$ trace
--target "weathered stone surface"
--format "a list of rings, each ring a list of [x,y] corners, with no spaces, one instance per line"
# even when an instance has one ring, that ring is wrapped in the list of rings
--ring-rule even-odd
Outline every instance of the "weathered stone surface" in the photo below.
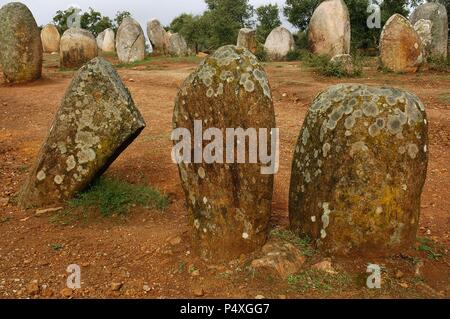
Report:
[[[101,50],[102,50],[104,38],[105,36],[105,31],[101,31],[103,32],[99,33],[96,39],[98,49]]]
[[[380,61],[383,67],[395,72],[416,72],[417,70],[423,62],[422,45],[420,37],[411,24],[406,18],[399,14],[394,14],[386,23],[381,33],[380,40]]]
[[[415,9],[410,18],[412,25],[416,24],[420,19],[429,20],[432,22],[432,41],[429,53],[430,56],[439,58],[440,57],[447,57],[448,35],[448,15],[445,6],[439,3],[435,2],[431,2],[419,6]]]
[[[51,128],[49,134],[40,151],[35,165],[22,191],[20,202],[25,207],[49,205],[70,198],[75,194],[85,188],[97,177],[102,174],[117,157],[139,134],[145,128],[145,123],[134,103],[128,90],[121,81],[116,71],[107,61],[101,58],[96,58],[83,66],[78,72],[66,92]]]
[[[262,175],[260,157],[256,163],[239,164],[235,163],[225,164],[216,163],[210,164],[203,163],[179,164],[180,177],[185,194],[191,224],[193,228],[193,245],[204,259],[216,258],[221,259],[235,258],[261,247],[265,242],[267,237],[268,223],[270,218],[273,186],[273,175]],[[194,120],[202,121],[203,131],[212,128],[218,128],[225,134],[226,128],[253,128],[265,131],[275,127],[275,118],[271,92],[267,75],[255,56],[243,47],[223,46],[205,59],[196,71],[189,76],[182,86],[176,98],[173,121],[175,128],[187,128],[193,136]],[[271,150],[269,137],[266,147]],[[203,147],[210,143],[204,142]]]
[[[285,28],[280,26],[276,28],[270,33],[265,42],[264,47],[269,59],[276,61],[277,60],[284,60],[288,52],[295,49],[295,42],[293,36],[291,32]]]
[[[418,34],[421,40],[422,44],[422,52],[424,60],[428,57],[430,56],[432,45],[432,22],[429,20],[420,19],[414,24],[414,28]]]
[[[253,53],[255,53],[257,49],[256,30],[247,28],[241,28],[239,32],[237,42],[237,46],[241,46],[247,49]]]
[[[188,47],[186,42],[184,38],[181,34],[175,33],[170,36],[169,43],[168,51],[170,55],[175,56],[187,56],[188,54]]]
[[[168,39],[171,38],[167,36],[167,33],[159,21],[154,19],[147,23],[147,34],[152,46],[155,53],[164,55],[168,53]]]
[[[46,24],[48,25],[44,26],[41,32],[41,38],[43,50],[43,52],[48,53],[59,52],[60,46],[60,37],[61,37],[59,32],[55,25],[51,24]]]
[[[327,55],[330,57],[341,54],[349,54],[350,50],[351,29],[348,8],[343,0],[326,0],[319,5],[314,12],[311,18],[308,31],[308,39],[311,52],[321,55]]]
[[[101,48],[103,52],[115,52],[115,34],[113,29],[109,28],[104,31],[104,36],[102,46],[102,48]]]
[[[353,59],[351,55],[347,54],[340,54],[332,57],[330,61],[333,64],[339,65],[342,69],[343,68],[346,72],[351,73],[354,71]]]
[[[305,261],[305,257],[301,253],[295,246],[290,243],[277,241],[271,242],[263,246],[262,251],[265,255],[258,259],[252,260],[251,266],[260,273],[266,275],[278,276],[279,277],[285,279],[294,274],[300,271]]]
[[[416,96],[400,89],[371,87],[355,84],[340,84],[332,87],[318,95],[308,111],[295,151],[290,189],[289,211],[292,230],[298,234],[310,236],[318,246],[331,253],[342,254],[353,252],[365,254],[388,254],[414,245],[419,221],[421,192],[425,181],[428,157],[428,128],[424,106]]]
[[[145,59],[145,39],[143,31],[141,27],[137,21],[130,17],[123,18],[123,20],[117,32],[116,39],[116,48],[118,57],[121,63],[131,63]]]
[[[97,57],[98,53],[97,43],[95,37],[87,30],[76,28],[71,28],[66,30],[61,38],[60,47],[60,66],[66,68],[77,68],[94,58]]]
[[[24,4],[16,2],[5,4],[0,10],[0,63],[2,67],[5,80],[8,83],[18,83],[32,81],[41,77],[42,67],[42,46],[39,29],[31,12]]]

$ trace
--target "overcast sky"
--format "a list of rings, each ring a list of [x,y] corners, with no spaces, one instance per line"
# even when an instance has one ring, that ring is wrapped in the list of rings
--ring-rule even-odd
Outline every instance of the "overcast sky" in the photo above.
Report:
[[[113,19],[117,11],[129,11],[141,24],[144,29],[148,20],[155,18],[159,19],[163,25],[168,25],[172,19],[182,13],[187,13],[200,14],[205,10],[206,6],[203,0],[108,0],[22,0],[21,2],[27,5],[33,13],[38,25],[44,25],[52,21],[52,18],[57,10],[65,9],[72,5],[77,5],[84,11],[90,7]],[[278,3],[281,8],[284,4],[285,0],[250,0],[251,4],[256,7],[263,4],[274,3]],[[284,25],[290,29],[293,29],[286,20],[282,17]],[[0,6],[10,2],[6,0],[0,0]]]

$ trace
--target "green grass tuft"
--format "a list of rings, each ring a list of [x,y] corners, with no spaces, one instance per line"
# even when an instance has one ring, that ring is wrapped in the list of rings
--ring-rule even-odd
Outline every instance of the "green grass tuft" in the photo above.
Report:
[[[352,284],[352,280],[348,273],[343,272],[336,274],[331,274],[318,270],[307,269],[295,275],[288,276],[288,283],[291,287],[293,289],[300,292],[315,291],[326,293],[337,291],[341,291],[348,287]]]
[[[290,243],[298,247],[304,256],[310,257],[314,255],[315,251],[311,245],[311,241],[309,237],[301,238],[297,236],[293,233],[291,231],[279,229],[276,229],[271,231],[270,236],[276,238],[278,238],[282,240]]]
[[[87,190],[79,194],[73,199],[67,202],[70,208],[89,208],[94,207],[99,209],[100,213],[104,216],[109,216],[117,214],[123,214],[128,212],[131,206],[138,205],[147,208],[154,208],[163,211],[169,206],[169,198],[158,191],[148,186],[130,184],[116,179],[103,177],[99,179]]]

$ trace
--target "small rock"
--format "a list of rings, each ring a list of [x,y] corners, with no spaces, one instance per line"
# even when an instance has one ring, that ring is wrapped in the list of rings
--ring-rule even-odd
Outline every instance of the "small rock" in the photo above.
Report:
[[[112,291],[118,291],[123,287],[123,283],[111,283],[111,286],[110,287]]]
[[[147,292],[151,291],[151,287],[148,285],[144,285],[143,288],[144,291]]]
[[[322,261],[313,265],[312,268],[318,270],[323,271],[330,274],[337,274],[337,273],[332,266],[331,261],[329,260],[326,260]]]
[[[182,240],[181,237],[177,236],[173,238],[171,238],[167,241],[171,244],[169,245],[175,246],[180,244]]]
[[[204,296],[204,292],[203,288],[195,288],[193,291],[194,296],[199,297],[200,297]]]
[[[397,271],[395,275],[395,278],[399,279],[403,277],[404,275],[404,273],[402,271],[398,270]]]
[[[69,288],[65,287],[67,288],[63,288],[60,292],[60,294],[64,297],[68,298],[72,296],[73,292],[73,290]]]
[[[45,289],[44,288],[41,294],[42,297],[45,298],[49,298],[53,296],[54,294],[53,290],[49,288]]]
[[[40,287],[37,280],[34,280],[28,284],[26,290],[27,288],[27,293],[30,295],[38,295],[40,291]]]
[[[0,206],[3,207],[7,206],[9,202],[9,198],[5,198],[7,197],[3,198],[3,197],[1,198],[0,199]]]
[[[131,78],[130,77],[129,82],[135,82],[135,80]]]
[[[407,288],[410,286],[406,283],[404,282],[402,282],[398,284],[400,285],[398,286],[402,286],[401,287],[406,289]]]
[[[265,296],[261,295],[258,295],[254,298],[259,300],[262,299],[266,299]]]
[[[42,209],[37,209],[35,213],[35,216],[39,216],[43,215],[47,213],[50,213],[59,211],[63,209],[63,207],[58,207],[54,208]]]

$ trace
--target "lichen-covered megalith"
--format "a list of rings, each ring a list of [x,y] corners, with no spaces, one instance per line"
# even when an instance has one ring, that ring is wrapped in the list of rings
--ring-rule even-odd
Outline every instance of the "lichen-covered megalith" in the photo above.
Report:
[[[20,204],[25,207],[49,205],[70,198],[90,184],[97,177],[102,174],[117,157],[139,134],[145,128],[145,123],[139,111],[136,107],[128,90],[121,81],[116,71],[107,61],[101,58],[95,58],[79,70],[67,90],[50,130],[49,134],[40,151],[35,165],[21,193]]]
[[[448,48],[448,14],[446,8],[443,4],[436,2],[430,2],[424,4],[417,7],[411,15],[410,19],[412,24],[414,25],[421,19],[427,20],[431,21],[432,25],[431,33],[432,35],[431,40],[431,44],[429,50],[428,55],[435,58],[447,58]]]
[[[170,36],[169,43],[168,51],[170,55],[180,57],[189,55],[188,54],[188,47],[186,41],[182,35],[178,33],[175,33]]]
[[[59,52],[60,46],[60,39],[61,37],[59,32],[55,25],[51,24],[46,24],[48,25],[44,26],[41,32],[41,36],[43,51],[44,53],[48,53]]]
[[[43,53],[40,35],[40,31],[30,10],[24,4],[16,2],[5,4],[0,10],[0,65],[2,65],[4,78],[7,83],[19,83],[32,81],[40,78],[42,70],[42,57]]]
[[[424,104],[414,95],[400,89],[371,87],[357,84],[340,84],[332,87],[318,95],[310,107],[298,140],[292,165],[289,205],[289,213],[292,230],[299,235],[308,235],[321,248],[329,253],[345,255],[351,253],[383,255],[397,252],[414,245],[419,222],[421,195],[426,176],[428,157],[428,128]]]
[[[79,28],[71,28],[66,30],[60,40],[60,66],[64,68],[78,68],[89,61],[98,56],[98,49],[96,40],[90,31]]]
[[[406,18],[399,14],[395,14],[390,17],[384,26],[380,38],[380,60],[382,67],[395,72],[405,72],[412,73],[416,72],[423,62],[423,53],[422,42],[419,35],[411,24]]]
[[[116,40],[116,47],[118,58],[121,63],[131,63],[145,59],[145,37],[142,29],[140,25],[137,21],[130,17],[125,17],[117,31]]]
[[[191,224],[193,228],[193,245],[202,258],[212,260],[235,258],[261,247],[266,241],[271,210],[273,186],[273,174],[262,174],[261,169],[264,165],[259,157],[254,163],[248,161],[244,164],[223,162],[207,164],[205,160],[179,163],[179,172],[186,199]],[[257,136],[259,147],[266,147],[273,152],[270,134],[270,130],[275,127],[275,118],[271,92],[267,75],[255,56],[244,48],[230,45],[219,48],[213,55],[207,57],[197,70],[188,77],[180,89],[176,99],[173,118],[174,128],[188,129],[194,137],[194,124],[200,120],[204,132],[211,128],[218,128],[225,138],[227,128],[234,129],[244,129],[253,128],[260,133],[265,130],[268,136],[267,143],[263,143],[261,138]],[[245,153],[247,158],[251,152],[247,147]],[[202,147],[207,147],[210,142],[204,141]]]
[[[328,55],[330,58],[336,55],[346,54],[350,54],[350,46],[351,34],[350,19],[348,9],[344,1],[342,0],[325,0],[316,9],[313,14],[310,21],[308,31],[308,39],[311,52],[321,55]]]

